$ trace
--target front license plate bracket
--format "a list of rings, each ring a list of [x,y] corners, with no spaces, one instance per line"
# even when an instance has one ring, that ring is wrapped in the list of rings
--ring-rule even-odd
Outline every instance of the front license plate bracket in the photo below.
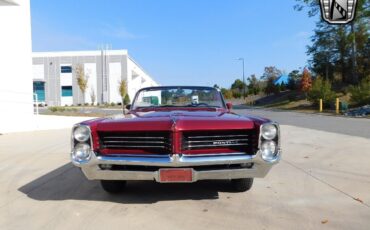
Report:
[[[191,168],[183,168],[179,169],[167,168],[162,168],[164,169],[159,169],[159,182],[164,183],[188,183],[193,182],[193,169]]]

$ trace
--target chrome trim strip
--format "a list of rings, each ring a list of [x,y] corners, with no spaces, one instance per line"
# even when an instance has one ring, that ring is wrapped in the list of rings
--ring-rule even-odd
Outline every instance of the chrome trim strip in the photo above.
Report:
[[[80,167],[88,179],[105,180],[152,180],[157,178],[157,171],[126,171],[104,170],[100,169],[99,165],[103,164],[145,166],[154,166],[167,168],[176,167],[192,167],[201,166],[224,165],[253,163],[253,168],[234,169],[224,169],[204,171],[195,171],[194,181],[209,179],[229,179],[236,178],[259,177],[264,177],[273,165],[277,163],[280,159],[280,151],[272,162],[265,162],[261,157],[261,153],[259,152],[255,155],[248,155],[244,153],[228,154],[230,153],[206,155],[177,155],[141,155],[141,156],[130,154],[131,155],[109,156],[98,156],[92,151],[92,156],[90,161],[82,164],[77,162],[73,162],[76,166]]]
[[[235,144],[218,144],[202,145],[188,145],[186,146],[187,150],[189,148],[206,147],[218,147],[233,146],[243,146],[247,144],[248,143],[237,143]]]
[[[225,180],[230,179],[249,178],[253,178],[257,175],[266,175],[270,169],[270,168],[259,169],[251,167],[253,168],[232,169],[212,170],[203,171],[199,171],[193,170],[193,180],[190,182],[169,182],[172,183],[189,183],[198,181],[203,180]],[[169,183],[167,182],[161,182],[159,178],[159,171],[121,171],[99,170],[93,171],[81,169],[87,178],[92,180],[96,179],[101,180],[143,180],[152,181],[154,180],[161,183]]]
[[[128,165],[153,166],[174,167],[197,166],[211,165],[230,164],[239,164],[243,163],[250,162],[255,158],[255,155],[248,155],[241,153],[238,155],[233,155],[221,154],[217,156],[213,155],[214,156],[201,156],[179,155],[176,154],[171,156],[169,155],[164,155],[161,157],[153,157],[149,155],[147,156],[121,156],[117,157],[105,156],[96,156],[95,153],[92,160],[92,164],[95,160],[95,164],[105,164]]]
[[[113,140],[104,140],[105,143],[144,143],[142,142],[147,143],[161,144],[165,144],[165,142],[163,141],[140,141],[124,140],[119,141]]]
[[[165,139],[165,137],[144,137],[136,136],[138,137],[134,136],[120,136],[122,137],[118,136],[106,136],[102,138],[107,139]]]
[[[222,142],[231,141],[239,141],[248,142],[248,139],[218,139],[214,140],[202,140],[190,141],[186,141],[186,140],[183,142],[190,143],[197,143],[212,142],[217,142],[217,141],[221,142],[224,141]]]
[[[158,145],[157,146],[151,145],[152,146],[146,145],[147,146],[135,145],[112,145],[106,144],[105,143],[104,148],[166,148],[166,146],[162,146]]]
[[[215,136],[217,135],[213,136],[191,136],[185,138],[192,139],[207,138],[220,138],[235,137],[248,137],[248,135],[246,134],[244,135],[225,135],[221,136],[219,135]]]

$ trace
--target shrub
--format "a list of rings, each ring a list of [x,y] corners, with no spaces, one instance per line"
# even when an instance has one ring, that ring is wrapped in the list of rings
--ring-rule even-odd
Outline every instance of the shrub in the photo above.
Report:
[[[128,94],[126,94],[124,98],[123,103],[126,105],[130,104],[130,98]]]
[[[287,87],[289,90],[293,90],[297,89],[297,84],[295,80],[296,79],[294,79],[291,77],[290,76],[288,82]]]
[[[360,105],[370,104],[370,77],[363,79],[358,86],[350,86],[349,89],[350,94],[351,92],[351,96],[350,100],[353,104]]]
[[[60,106],[54,106],[47,108],[52,112],[64,112],[66,109],[64,107]]]
[[[257,95],[260,93],[261,89],[259,87],[255,87],[255,89],[254,87],[252,91],[249,91],[252,93],[250,94]]]
[[[295,101],[297,100],[297,96],[292,94],[290,94],[289,96],[288,94],[288,99],[290,102]]]
[[[56,112],[57,110],[57,108],[55,107],[49,107],[48,109],[52,112]]]
[[[232,96],[235,98],[240,98],[242,95],[240,92],[236,91],[232,91]]]
[[[315,104],[319,104],[319,99],[322,99],[324,104],[326,105],[330,105],[334,100],[336,95],[335,94],[331,89],[331,85],[330,81],[324,80],[319,77],[314,80],[311,90],[308,93],[308,99]]]
[[[113,101],[112,103],[111,101],[110,106],[115,106],[116,105]]]
[[[233,95],[232,91],[225,88],[221,88],[221,92],[225,99],[231,99]]]

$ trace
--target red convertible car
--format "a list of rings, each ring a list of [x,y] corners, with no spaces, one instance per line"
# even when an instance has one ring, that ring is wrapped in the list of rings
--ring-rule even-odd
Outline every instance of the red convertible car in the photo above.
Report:
[[[71,159],[73,164],[81,169],[87,178],[91,180],[100,180],[104,190],[111,193],[122,192],[128,180],[141,180],[156,181],[162,183],[189,183],[201,180],[230,180],[232,186],[235,190],[240,192],[249,190],[253,183],[253,178],[265,176],[273,165],[279,161],[281,154],[279,125],[264,118],[252,116],[243,116],[236,114],[231,111],[232,104],[225,102],[220,91],[210,87],[180,86],[154,87],[144,88],[138,91],[131,105],[127,106],[128,114],[114,117],[94,119],[77,124],[73,127]]]

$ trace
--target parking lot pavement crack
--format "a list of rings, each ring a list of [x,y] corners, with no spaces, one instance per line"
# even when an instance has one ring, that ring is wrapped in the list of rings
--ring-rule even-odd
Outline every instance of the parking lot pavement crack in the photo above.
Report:
[[[370,208],[370,205],[365,203],[366,202],[362,202],[359,198],[355,197],[348,193],[338,188],[331,184],[316,176],[302,168],[286,160],[282,160],[284,159],[280,160],[286,163],[300,171],[318,181],[323,184],[324,184],[337,191],[341,193],[350,198],[358,203],[359,203],[367,207],[368,208]]]

